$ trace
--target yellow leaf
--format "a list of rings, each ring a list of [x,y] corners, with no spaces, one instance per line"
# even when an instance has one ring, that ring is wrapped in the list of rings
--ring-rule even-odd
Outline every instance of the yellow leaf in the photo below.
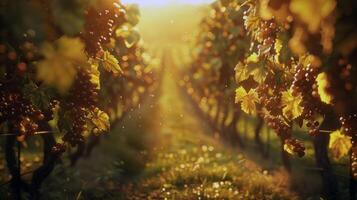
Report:
[[[317,57],[313,55],[309,54],[306,54],[299,57],[299,63],[303,65],[305,67],[320,67],[321,63],[321,60]]]
[[[104,112],[97,108],[95,110],[91,119],[92,123],[96,126],[97,130],[96,134],[104,132],[109,130],[110,128],[110,123],[108,114]]]
[[[258,54],[254,53],[252,54],[247,58],[246,62],[249,63],[255,63],[259,62],[259,58]]]
[[[256,68],[252,71],[251,70],[251,75],[252,75],[254,80],[259,83],[262,84],[265,80],[267,75],[267,71],[265,67],[266,66],[259,66]]]
[[[235,102],[237,103],[241,102],[241,108],[245,113],[250,114],[255,114],[256,112],[256,104],[259,100],[258,95],[255,90],[251,89],[247,94],[246,90],[242,87],[238,87],[240,88],[236,89],[236,93]]]
[[[318,32],[322,21],[323,20],[332,13],[336,5],[336,1],[334,0],[292,0],[290,3],[290,7],[289,7],[292,13],[296,14],[302,22],[303,22],[307,25],[308,29],[311,33],[315,33]]]
[[[333,158],[337,159],[337,160],[348,154],[348,153],[352,146],[351,142],[351,138],[347,136],[342,134],[341,131],[337,130],[330,134],[330,136],[329,147],[331,151]]]
[[[97,89],[100,89],[100,73],[98,69],[98,64],[96,63],[94,64],[92,64],[90,70],[91,79],[90,81],[97,86]]]
[[[78,38],[70,38],[65,36],[63,37],[62,37],[56,42],[57,46],[58,52],[63,55],[63,57],[69,60],[75,64],[87,64],[88,58],[85,54],[84,48],[85,46],[83,42]]]
[[[273,15],[268,4],[269,4],[269,0],[260,0],[259,3],[259,14],[261,18],[265,20],[269,20],[273,18]]]
[[[328,80],[327,74],[323,72],[318,75],[316,79],[318,87],[318,93],[320,97],[321,101],[327,104],[331,104],[333,99],[333,96],[332,96],[326,92],[326,90],[330,85],[329,81]]]
[[[118,61],[110,52],[106,51],[105,51],[103,55],[103,66],[106,71],[111,72],[116,75],[123,72],[120,66]]]
[[[295,155],[296,153],[294,151],[294,146],[292,144],[286,143],[285,143],[283,147],[284,148],[284,152],[285,151],[291,155]]]
[[[240,87],[236,89],[236,91],[235,102],[238,103],[247,95],[246,90],[242,87]]]
[[[274,57],[276,62],[279,63],[280,63],[279,60],[280,54],[282,47],[283,47],[282,42],[281,40],[277,38],[275,42],[275,46],[274,47],[276,54]]]
[[[76,74],[76,67],[84,67],[88,66],[87,57],[83,51],[84,45],[79,38],[70,38],[64,36],[59,39],[53,43],[44,43],[41,48],[41,52],[45,58],[37,63],[37,78],[42,81],[46,84],[54,87],[58,89],[62,93],[66,92],[72,84]]]
[[[288,16],[290,16],[291,15],[289,9],[289,1],[280,1],[274,0],[276,1],[268,0],[260,0],[259,9],[259,14],[261,18],[265,20],[269,20],[273,18],[278,22],[283,23],[287,22]]]
[[[306,53],[307,50],[304,43],[306,39],[306,33],[303,28],[298,26],[298,27],[295,28],[292,38],[289,41],[289,47],[292,51],[294,54],[299,55]]]
[[[239,83],[249,78],[249,74],[247,69],[245,65],[243,64],[245,63],[240,62],[236,65],[235,70],[235,79],[237,83]]]
[[[252,53],[245,61],[247,65],[243,67],[247,68],[245,73],[248,75],[252,75],[254,80],[259,83],[263,83],[265,79],[267,74],[266,67],[259,62],[259,55],[255,53]]]
[[[303,110],[303,109],[300,104],[301,103],[303,98],[302,98],[301,94],[294,96],[291,94],[293,93],[292,89],[289,89],[289,90],[282,93],[282,98],[283,114],[287,119],[292,120],[298,117],[302,114]]]

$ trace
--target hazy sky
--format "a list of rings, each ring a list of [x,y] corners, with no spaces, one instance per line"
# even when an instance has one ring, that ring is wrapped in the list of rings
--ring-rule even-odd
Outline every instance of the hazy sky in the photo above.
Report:
[[[159,6],[166,5],[174,3],[179,4],[195,4],[210,3],[214,1],[215,0],[120,0],[124,3],[134,3],[138,4],[142,6]]]

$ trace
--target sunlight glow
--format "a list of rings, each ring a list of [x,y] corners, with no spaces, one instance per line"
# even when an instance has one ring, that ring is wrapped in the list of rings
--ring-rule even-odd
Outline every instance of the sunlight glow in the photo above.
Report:
[[[210,3],[214,1],[212,0],[121,0],[123,3],[128,4],[137,4],[141,6],[160,6],[172,4],[199,4]]]

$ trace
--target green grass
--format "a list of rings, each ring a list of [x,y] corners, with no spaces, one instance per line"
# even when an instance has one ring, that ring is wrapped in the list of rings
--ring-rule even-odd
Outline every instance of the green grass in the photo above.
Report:
[[[120,124],[115,127],[112,132],[95,151],[90,160],[82,160],[76,168],[70,169],[63,167],[58,167],[56,171],[46,183],[43,191],[45,199],[196,199],[298,199],[296,195],[287,188],[284,176],[275,174],[268,171],[251,161],[246,159],[239,151],[227,148],[217,140],[208,136],[212,134],[208,126],[195,115],[191,106],[179,93],[169,71],[165,75],[163,86],[163,92],[158,101],[149,101]]]
[[[240,154],[234,154],[229,151],[221,149],[216,143],[208,140],[203,143],[207,144],[212,143],[212,146],[203,145],[199,146],[199,142],[185,144],[185,134],[175,138],[174,142],[179,144],[174,144],[163,151],[157,150],[166,153],[158,153],[158,157],[147,165],[147,169],[142,178],[124,187],[125,198],[132,199],[139,199],[145,195],[148,199],[246,199],[292,199],[296,198],[293,194],[282,188],[272,176],[255,165],[245,160],[244,156]]]
[[[102,140],[101,144],[95,149],[91,157],[80,161],[76,167],[68,168],[68,162],[65,158],[62,164],[57,166],[55,170],[45,182],[42,189],[43,199],[92,199],[202,199],[300,199],[297,195],[289,189],[290,182],[287,174],[277,168],[275,161],[279,160],[278,151],[272,148],[271,152],[272,160],[267,161],[261,158],[253,151],[245,152],[227,147],[218,140],[210,135],[214,135],[207,124],[196,115],[188,101],[179,93],[174,81],[173,75],[167,70],[162,88],[162,93],[159,99],[151,98],[137,110],[126,116],[125,120],[113,127],[112,132]],[[251,141],[251,132],[247,130],[247,141]],[[248,142],[249,149],[253,149],[254,143]],[[308,182],[311,187],[316,182]],[[276,145],[272,138],[272,147]],[[301,173],[299,177],[305,177]]]

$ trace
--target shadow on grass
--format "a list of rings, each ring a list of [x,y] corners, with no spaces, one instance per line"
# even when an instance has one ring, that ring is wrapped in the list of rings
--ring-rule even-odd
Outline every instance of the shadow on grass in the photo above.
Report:
[[[132,180],[139,176],[145,168],[147,161],[151,159],[151,149],[158,144],[155,137],[157,133],[156,122],[153,120],[159,111],[156,94],[151,94],[139,108],[129,113],[120,123],[115,125],[110,133],[102,138],[101,142],[94,150],[90,157],[81,159],[74,168],[68,168],[68,161],[64,159],[64,162],[56,167],[55,171],[45,182],[42,191],[43,195],[43,199],[105,199],[118,199],[119,193],[118,187],[127,181]]]

